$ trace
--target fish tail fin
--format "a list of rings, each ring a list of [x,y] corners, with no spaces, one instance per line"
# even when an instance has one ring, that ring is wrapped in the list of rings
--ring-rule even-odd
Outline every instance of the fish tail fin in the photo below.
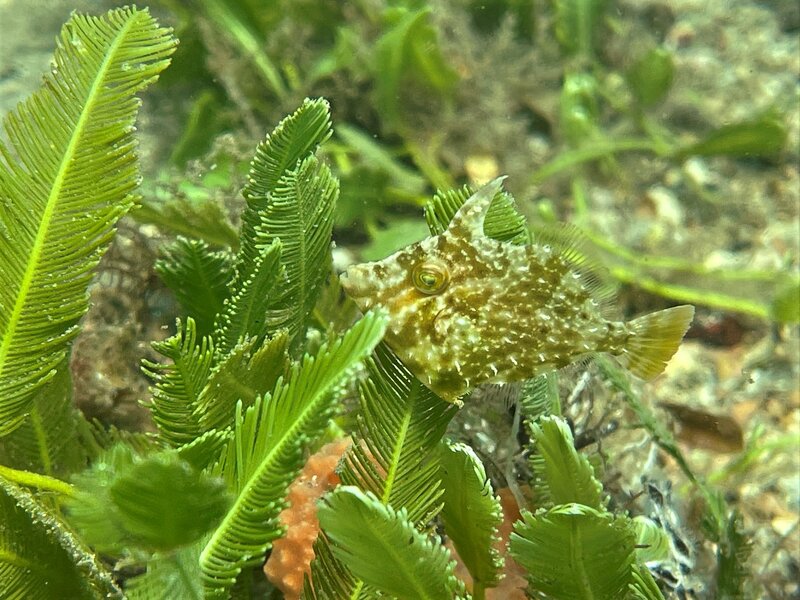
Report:
[[[667,363],[676,352],[694,316],[694,307],[689,305],[681,305],[639,317],[628,323],[633,333],[623,353],[623,361],[630,372],[646,381],[652,379],[664,371]]]

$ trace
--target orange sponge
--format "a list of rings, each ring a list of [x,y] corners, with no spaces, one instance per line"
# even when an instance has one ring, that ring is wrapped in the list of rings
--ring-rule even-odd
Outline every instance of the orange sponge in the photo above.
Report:
[[[319,532],[316,503],[321,496],[339,483],[339,479],[335,472],[336,465],[351,443],[349,437],[325,445],[309,458],[300,474],[290,487],[287,498],[290,505],[279,514],[279,520],[287,529],[283,537],[275,541],[271,554],[264,567],[264,571],[269,581],[284,593],[284,597],[288,600],[299,599],[303,588],[304,575],[310,572],[310,564],[314,557],[313,546]]]

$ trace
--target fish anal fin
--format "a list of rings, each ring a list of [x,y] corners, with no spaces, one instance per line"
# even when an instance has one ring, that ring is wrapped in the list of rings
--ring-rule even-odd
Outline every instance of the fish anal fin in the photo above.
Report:
[[[623,353],[622,360],[629,371],[642,379],[650,380],[663,372],[667,363],[676,352],[694,316],[694,307],[689,305],[681,305],[639,317],[628,323],[632,334]]]

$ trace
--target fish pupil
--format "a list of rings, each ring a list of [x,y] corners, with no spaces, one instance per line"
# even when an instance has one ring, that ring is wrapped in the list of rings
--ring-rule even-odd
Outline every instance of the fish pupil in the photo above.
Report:
[[[438,294],[444,290],[449,282],[449,272],[444,266],[437,263],[422,263],[414,268],[412,274],[412,278],[414,285],[418,291],[428,295]]]

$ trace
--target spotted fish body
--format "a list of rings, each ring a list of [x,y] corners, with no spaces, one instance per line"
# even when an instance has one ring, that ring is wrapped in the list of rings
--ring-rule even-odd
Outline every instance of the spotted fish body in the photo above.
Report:
[[[605,319],[599,286],[583,264],[583,255],[568,243],[510,244],[486,236],[483,229],[485,217],[496,194],[500,191],[502,179],[496,179],[469,197],[443,233],[413,244],[380,261],[352,266],[340,277],[343,287],[363,311],[378,306],[388,311],[390,323],[384,340],[423,383],[445,400],[454,402],[478,384],[520,381],[573,362],[581,356],[604,352],[621,357],[633,373],[648,379],[660,373],[677,348],[693,316],[692,306],[681,306],[645,316],[627,323]]]

